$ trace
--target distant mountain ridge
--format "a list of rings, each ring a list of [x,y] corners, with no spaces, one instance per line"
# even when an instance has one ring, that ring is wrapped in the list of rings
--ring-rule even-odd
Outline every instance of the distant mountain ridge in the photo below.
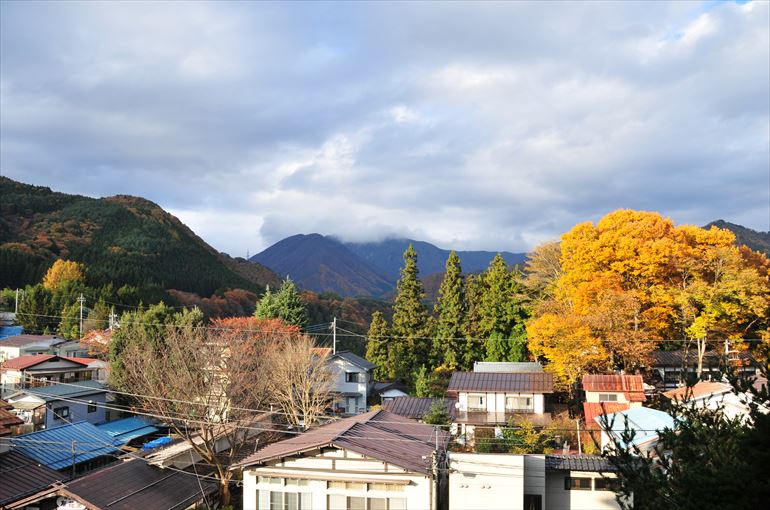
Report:
[[[745,245],[755,251],[761,252],[770,257],[770,232],[758,231],[720,219],[707,224],[704,228],[716,227],[730,230],[736,237],[736,243]]]
[[[429,243],[408,239],[388,239],[380,242],[358,243],[344,243],[334,237],[317,234],[298,234],[280,241],[250,259],[271,269],[282,276],[290,276],[300,287],[316,292],[333,292],[342,296],[359,296],[386,297],[392,294],[400,274],[404,252],[411,243],[418,255],[418,264],[422,278],[442,272],[450,250],[441,249]],[[473,251],[458,251],[464,272],[475,272],[485,270],[497,252]],[[520,264],[527,258],[525,253],[500,252],[509,264]]]

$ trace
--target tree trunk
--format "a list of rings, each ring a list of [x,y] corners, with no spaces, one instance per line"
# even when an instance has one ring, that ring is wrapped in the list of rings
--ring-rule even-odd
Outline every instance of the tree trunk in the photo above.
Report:
[[[221,506],[224,507],[230,505],[231,497],[229,478],[227,479],[222,479],[220,483],[220,494]]]
[[[706,347],[706,338],[702,339],[697,339],[697,352],[698,356],[697,369],[697,374],[699,380],[703,370],[703,361],[705,353]]]

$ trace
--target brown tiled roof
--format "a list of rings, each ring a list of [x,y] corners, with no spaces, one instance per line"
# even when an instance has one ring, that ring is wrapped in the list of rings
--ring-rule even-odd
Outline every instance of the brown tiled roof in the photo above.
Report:
[[[197,478],[194,473],[174,471],[151,466],[141,459],[136,459],[117,464],[77,479],[67,484],[64,492],[79,497],[100,508],[108,508],[112,510],[128,510],[160,508],[172,510],[188,508],[197,501],[203,499],[202,491],[208,496],[217,490],[217,484],[209,479]]]
[[[378,410],[355,416],[313,429],[292,438],[269,445],[239,463],[238,466],[245,467],[329,446],[346,449],[362,455],[398,466],[408,470],[431,475],[430,459],[435,446],[436,432],[433,426],[419,423],[386,411]],[[449,436],[446,432],[440,431],[439,444],[446,445]]]
[[[21,453],[12,450],[0,454],[0,494],[0,509],[5,505],[34,494],[48,487],[54,482],[62,480],[62,474],[39,464]]]
[[[447,391],[451,393],[480,391],[481,392],[541,393],[553,393],[553,374],[532,372],[524,373],[494,373],[472,372],[454,372],[451,377]]]
[[[590,374],[584,376],[582,382],[585,391],[598,392],[604,391],[611,392],[623,392],[629,402],[642,402],[646,400],[644,392],[643,381],[641,375],[613,374]]]
[[[398,397],[383,404],[383,409],[387,411],[404,417],[421,420],[431,408],[434,402],[444,402],[450,417],[455,418],[457,411],[455,405],[458,400],[450,398],[445,399],[428,397],[416,397],[406,396],[404,397]]]
[[[83,366],[87,366],[87,364],[77,360],[81,358],[70,358],[61,356],[46,354],[41,354],[39,355],[27,355],[7,360],[2,365],[2,369],[23,370],[47,361],[53,360],[54,358],[58,359],[62,359],[83,365]]]
[[[595,418],[604,414],[610,414],[621,411],[630,409],[630,405],[628,403],[608,402],[591,403],[585,402],[583,406],[586,426],[590,428],[595,428]]]
[[[716,381],[700,381],[690,388],[685,386],[665,392],[663,395],[670,399],[684,400],[690,398],[697,398],[715,394],[722,394],[732,391],[732,387],[728,384]]]
[[[11,427],[23,424],[23,420],[8,410],[13,408],[12,407],[0,399],[0,437],[12,434]]]

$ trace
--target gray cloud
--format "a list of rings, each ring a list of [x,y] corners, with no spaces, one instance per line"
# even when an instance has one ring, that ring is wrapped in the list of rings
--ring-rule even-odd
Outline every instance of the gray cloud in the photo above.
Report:
[[[679,222],[702,224],[721,217],[763,230],[770,228],[770,3],[621,2],[609,3],[235,3],[175,2],[32,3],[0,2],[0,167],[5,176],[70,192],[98,196],[127,193],[145,196],[173,212],[217,248],[236,254],[252,253],[289,234],[317,231],[359,241],[404,234],[458,248],[524,250],[585,220],[595,220],[617,207],[657,210]]]

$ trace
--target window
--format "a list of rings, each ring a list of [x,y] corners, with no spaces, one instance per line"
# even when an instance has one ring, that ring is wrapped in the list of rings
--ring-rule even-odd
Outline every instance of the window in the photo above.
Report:
[[[512,396],[508,396],[506,399],[506,410],[533,410],[533,397]]]
[[[327,484],[328,489],[338,489],[351,490],[362,491],[366,490],[366,484],[361,482],[355,482],[333,481],[329,481]]]
[[[484,395],[468,395],[468,410],[486,410],[486,399]]]
[[[87,413],[92,413],[96,412],[97,408],[96,404],[92,401],[89,401],[87,407]]]
[[[357,372],[346,372],[346,376],[345,381],[350,383],[353,382],[359,382],[360,378],[359,379],[360,374]]]
[[[69,411],[69,406],[65,406],[63,407],[54,408],[52,411],[54,414],[54,419],[59,420],[64,420],[68,419],[70,414]]]
[[[260,476],[259,479],[259,483],[266,484],[284,485],[283,484],[283,479],[279,477],[272,477]]]
[[[599,396],[599,401],[602,402],[617,402],[618,398],[617,394],[611,393],[603,393],[605,394],[600,393]]]
[[[405,488],[401,485],[396,484],[380,483],[370,483],[368,487],[369,491],[394,492],[403,492]]]
[[[309,481],[306,479],[293,479],[287,478],[285,481],[285,485],[288,486],[308,486]]]
[[[594,489],[598,491],[616,491],[619,487],[619,481],[615,478],[594,478]]]
[[[565,490],[591,490],[591,478],[583,478],[565,477]]]
[[[309,510],[311,507],[311,493],[282,492],[262,490],[257,490],[257,510]]]

